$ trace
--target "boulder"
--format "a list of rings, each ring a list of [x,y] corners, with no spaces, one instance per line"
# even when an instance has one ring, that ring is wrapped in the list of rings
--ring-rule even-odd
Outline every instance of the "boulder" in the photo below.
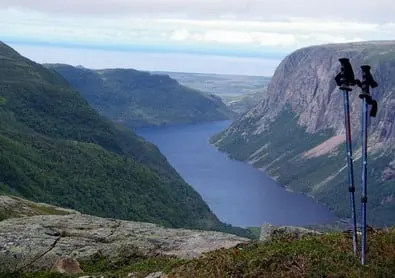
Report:
[[[302,227],[292,226],[275,226],[271,224],[267,223],[266,223],[261,227],[261,231],[259,240],[262,241],[267,241],[272,239],[276,237],[287,236],[293,236],[299,238],[308,235],[319,235],[323,233],[314,230],[308,229]]]
[[[83,272],[78,261],[76,259],[69,257],[64,257],[66,258],[61,258],[57,260],[53,268],[52,269],[53,272],[56,272],[64,274],[78,274],[83,273]]]

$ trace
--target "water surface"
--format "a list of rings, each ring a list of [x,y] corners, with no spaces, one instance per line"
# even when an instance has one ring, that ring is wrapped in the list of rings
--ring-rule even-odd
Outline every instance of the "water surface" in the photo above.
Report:
[[[161,151],[172,165],[188,183],[192,185],[201,195],[215,214],[224,222],[237,226],[259,226],[266,222],[276,225],[301,225],[322,224],[331,222],[336,219],[329,210],[303,195],[287,191],[264,173],[254,168],[249,164],[229,159],[226,154],[219,152],[216,148],[209,144],[209,137],[225,129],[230,124],[229,120],[219,122],[191,125],[139,129],[135,131],[147,140],[157,145]]]

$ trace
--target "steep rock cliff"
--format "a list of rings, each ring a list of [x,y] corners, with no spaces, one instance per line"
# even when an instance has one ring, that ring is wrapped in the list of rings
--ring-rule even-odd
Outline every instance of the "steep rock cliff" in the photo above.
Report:
[[[371,91],[379,106],[377,117],[369,119],[369,199],[368,206],[372,211],[370,220],[378,224],[395,223],[395,217],[390,211],[395,208],[395,186],[394,153],[395,129],[393,125],[395,110],[395,41],[385,41],[314,46],[300,49],[286,57],[277,68],[266,93],[258,105],[244,115],[227,130],[213,138],[213,142],[222,150],[230,153],[231,157],[249,162],[266,171],[284,185],[294,190],[303,192],[316,198],[337,212],[339,216],[348,216],[348,197],[345,184],[347,171],[345,159],[343,97],[336,84],[334,78],[340,70],[339,58],[345,57],[350,58],[357,78],[361,78],[360,66],[369,63],[372,67],[372,73],[380,87]],[[360,89],[355,87],[350,96],[356,182],[357,189],[359,189],[361,162],[360,140],[361,134],[361,101],[358,96]]]

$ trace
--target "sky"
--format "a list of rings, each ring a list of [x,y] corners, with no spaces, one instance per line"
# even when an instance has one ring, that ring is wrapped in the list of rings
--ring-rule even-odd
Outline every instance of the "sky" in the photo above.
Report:
[[[371,40],[395,40],[395,1],[391,0],[330,0],[150,0],[69,0],[65,1],[31,0],[0,0],[0,40],[10,45],[22,54],[38,62],[57,62],[94,68],[124,67],[145,70],[154,70],[260,75],[271,76],[281,59],[296,49],[311,45]]]

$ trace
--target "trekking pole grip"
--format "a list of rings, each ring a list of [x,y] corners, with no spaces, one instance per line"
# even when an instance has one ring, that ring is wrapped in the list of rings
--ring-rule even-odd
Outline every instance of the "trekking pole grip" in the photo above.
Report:
[[[354,73],[349,59],[347,58],[340,58],[339,61],[341,65],[341,71],[335,78],[337,85],[340,86],[340,89],[349,91],[353,90],[349,86],[354,86],[356,83]]]
[[[371,67],[368,65],[363,65],[362,67],[361,65],[362,75],[362,82],[357,82],[358,86],[360,86],[362,90],[361,94],[358,96],[362,99],[363,99],[365,98],[368,105],[372,106],[370,113],[371,118],[372,117],[376,117],[378,106],[377,101],[373,99],[372,98],[370,94],[370,88],[375,88],[379,85],[378,84],[374,79],[370,71]]]

